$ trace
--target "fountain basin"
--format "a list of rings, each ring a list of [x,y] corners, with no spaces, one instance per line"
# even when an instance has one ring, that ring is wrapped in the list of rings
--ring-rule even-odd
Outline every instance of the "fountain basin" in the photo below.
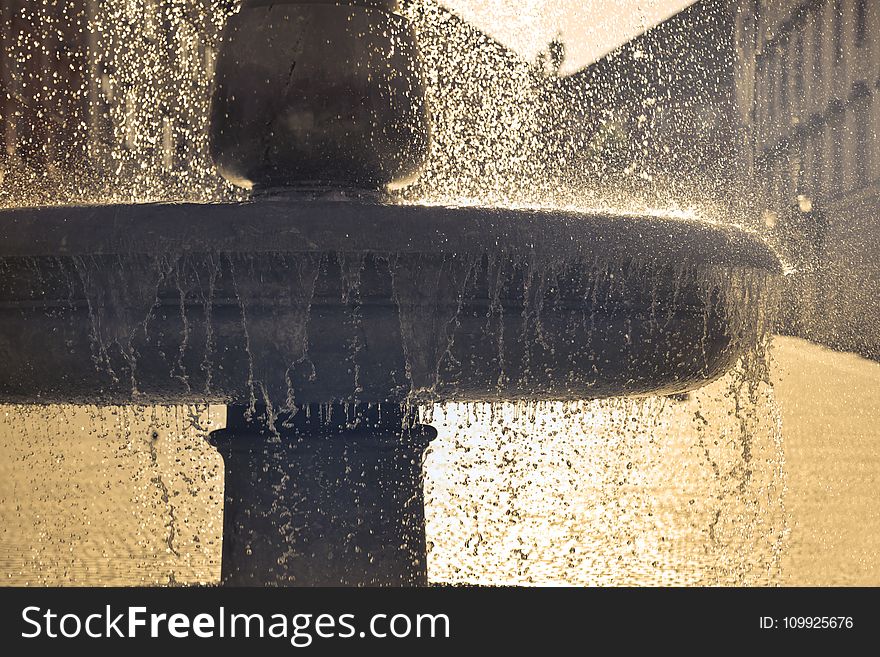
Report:
[[[263,403],[285,411],[303,403],[458,400],[575,399],[679,393],[720,376],[763,336],[779,260],[758,238],[735,227],[679,219],[523,209],[391,205],[351,200],[334,201],[271,195],[243,203],[118,205],[0,210],[0,401],[28,403]]]

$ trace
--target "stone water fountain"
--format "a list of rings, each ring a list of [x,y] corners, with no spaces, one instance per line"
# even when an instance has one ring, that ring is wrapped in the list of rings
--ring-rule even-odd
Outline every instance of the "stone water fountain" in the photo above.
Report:
[[[768,331],[765,299],[780,268],[777,258],[759,239],[733,226],[678,219],[525,209],[400,205],[386,193],[416,178],[431,143],[416,41],[394,0],[307,3],[252,0],[228,22],[216,74],[212,119],[212,155],[224,178],[253,190],[247,202],[24,208],[0,211],[0,402],[126,404],[225,403],[228,426],[210,436],[226,462],[222,581],[228,585],[419,585],[427,583],[422,477],[422,455],[436,431],[418,423],[418,405],[446,401],[559,400],[678,394],[703,385],[729,370]]]

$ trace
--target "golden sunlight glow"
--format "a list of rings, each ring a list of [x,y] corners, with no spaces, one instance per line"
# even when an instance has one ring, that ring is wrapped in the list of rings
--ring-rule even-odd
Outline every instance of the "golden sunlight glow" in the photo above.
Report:
[[[542,0],[445,0],[444,4],[532,62],[554,38],[560,38],[566,46],[566,58],[561,73],[571,73],[595,61],[614,49],[691,4],[693,0]]]

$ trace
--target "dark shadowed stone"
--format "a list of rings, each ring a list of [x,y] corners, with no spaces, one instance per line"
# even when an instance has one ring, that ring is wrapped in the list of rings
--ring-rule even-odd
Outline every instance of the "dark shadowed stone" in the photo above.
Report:
[[[761,240],[735,227],[675,219],[525,210],[404,206],[267,197],[247,204],[182,204],[0,210],[0,359],[0,400],[21,402],[174,403],[213,401],[233,403],[268,402],[283,410],[302,403],[458,400],[575,399],[627,395],[674,394],[698,387],[722,374],[760,338],[762,320],[780,264]]]

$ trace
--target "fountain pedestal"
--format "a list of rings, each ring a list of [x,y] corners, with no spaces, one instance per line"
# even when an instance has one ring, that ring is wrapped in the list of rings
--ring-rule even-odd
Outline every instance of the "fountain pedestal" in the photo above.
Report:
[[[222,584],[235,586],[295,585],[306,586],[423,586],[427,584],[425,526],[422,484],[423,451],[436,435],[434,428],[416,424],[398,405],[314,406],[272,426],[255,418],[248,422],[245,406],[229,406],[227,428],[211,433],[210,441],[224,458],[225,480],[222,563]]]

